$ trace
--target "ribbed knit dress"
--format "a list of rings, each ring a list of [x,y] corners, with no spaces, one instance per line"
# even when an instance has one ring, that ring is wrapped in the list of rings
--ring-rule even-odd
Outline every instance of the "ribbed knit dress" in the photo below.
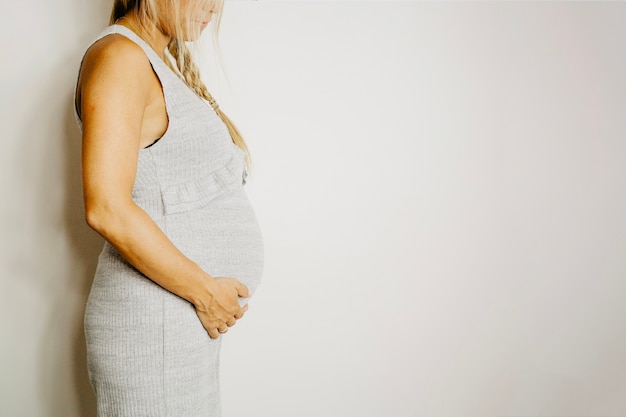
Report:
[[[219,380],[219,359],[220,339],[212,340],[201,324],[191,304],[156,284],[133,267],[110,244],[106,242],[99,258],[94,280],[87,303],[84,322],[90,380],[97,395],[98,417],[220,417]],[[261,278],[263,265],[263,243],[256,217],[243,188],[245,181],[244,153],[233,144],[226,127],[213,109],[181,80],[142,39],[124,26],[114,25],[107,28],[94,42],[110,34],[121,34],[138,44],[145,52],[162,86],[169,120],[168,130],[155,144],[140,150],[132,199],[144,210],[183,253],[211,275],[238,278],[254,292]]]

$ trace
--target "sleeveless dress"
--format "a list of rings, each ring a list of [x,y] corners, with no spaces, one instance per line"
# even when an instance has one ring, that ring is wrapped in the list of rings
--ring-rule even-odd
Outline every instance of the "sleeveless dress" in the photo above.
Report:
[[[89,378],[97,396],[98,417],[220,417],[219,370],[220,338],[213,340],[207,334],[190,303],[157,285],[133,267],[110,244],[106,243],[99,257],[94,279],[87,303],[84,321],[87,349]],[[142,39],[124,26],[114,24],[103,31],[94,42],[110,34],[121,34],[137,44],[144,50],[162,86],[170,124],[164,136],[152,145],[140,150],[132,198],[144,210],[183,253],[211,275],[238,278],[253,292],[259,284],[263,267],[263,241],[256,217],[243,188],[245,181],[244,153],[232,142],[226,127],[211,107],[184,84],[181,80]]]

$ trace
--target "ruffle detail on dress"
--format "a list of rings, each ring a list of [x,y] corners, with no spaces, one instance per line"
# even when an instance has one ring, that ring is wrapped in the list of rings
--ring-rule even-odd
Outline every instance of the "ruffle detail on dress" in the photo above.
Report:
[[[237,148],[228,162],[222,167],[212,172],[207,176],[183,183],[174,185],[164,188],[161,192],[164,210],[164,214],[169,214],[180,213],[200,208],[213,200],[223,194],[234,191],[241,187],[245,182],[246,170],[243,155],[243,151]]]

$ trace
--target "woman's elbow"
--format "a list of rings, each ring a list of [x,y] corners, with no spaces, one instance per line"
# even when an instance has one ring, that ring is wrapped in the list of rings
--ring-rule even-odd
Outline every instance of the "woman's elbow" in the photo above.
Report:
[[[122,207],[116,206],[112,206],[109,204],[91,204],[87,203],[85,206],[85,218],[87,225],[102,236],[106,236],[115,230],[120,228],[120,221],[124,216],[120,215],[125,211]]]
[[[107,222],[103,221],[101,211],[93,207],[85,206],[85,220],[88,226],[92,229],[102,235],[103,229],[103,225]]]
[[[85,200],[85,220],[88,226],[104,237],[124,232],[127,225],[128,216],[133,212],[134,204],[131,200],[125,200],[117,199],[113,200],[109,199],[104,200],[97,198],[91,199],[89,198]]]

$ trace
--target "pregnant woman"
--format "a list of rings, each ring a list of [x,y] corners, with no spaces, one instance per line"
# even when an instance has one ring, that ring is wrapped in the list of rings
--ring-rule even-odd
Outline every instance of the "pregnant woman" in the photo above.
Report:
[[[85,329],[90,379],[96,395],[99,417],[212,417],[220,415],[218,370],[220,338],[247,310],[247,298],[253,293],[261,278],[263,263],[263,243],[257,221],[243,188],[249,152],[238,131],[217,105],[202,81],[185,42],[196,40],[212,19],[218,20],[223,4],[218,0],[114,0],[110,26],[90,45],[83,59],[77,85],[75,101],[77,115],[82,128],[83,190],[87,223],[105,239],[85,311]]]

